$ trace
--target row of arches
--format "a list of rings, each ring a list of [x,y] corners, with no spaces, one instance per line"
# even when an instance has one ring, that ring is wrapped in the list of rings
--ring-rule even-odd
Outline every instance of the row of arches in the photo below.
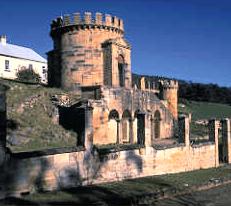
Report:
[[[145,113],[143,113],[138,110],[134,113],[133,119],[131,113],[128,109],[123,112],[121,119],[117,110],[111,110],[108,117],[108,130],[109,128],[108,135],[112,142],[121,143],[133,143],[144,144],[145,142]],[[161,115],[159,111],[157,110],[151,119],[151,132],[152,140],[155,139],[160,138],[161,126]]]

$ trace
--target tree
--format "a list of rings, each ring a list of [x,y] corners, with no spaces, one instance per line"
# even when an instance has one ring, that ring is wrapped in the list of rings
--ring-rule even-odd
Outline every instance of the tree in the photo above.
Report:
[[[17,72],[16,76],[17,74],[17,80],[22,81],[20,82],[35,83],[40,83],[41,79],[39,75],[38,73],[37,75],[36,71],[35,73],[33,69],[26,68],[22,68]]]

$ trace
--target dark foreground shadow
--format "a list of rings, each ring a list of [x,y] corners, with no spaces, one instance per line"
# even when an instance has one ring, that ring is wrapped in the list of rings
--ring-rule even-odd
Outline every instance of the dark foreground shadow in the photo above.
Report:
[[[7,198],[6,198],[2,200],[0,200],[0,205],[3,206],[1,205],[5,206],[3,205],[18,206],[24,205],[29,206],[36,206],[40,205],[32,201],[23,199],[21,198],[13,197],[9,197]]]
[[[36,200],[36,195],[32,198],[28,196],[27,196],[20,198],[13,197],[7,198],[3,200],[0,200],[0,204],[1,206],[8,205],[24,205],[33,206],[48,205],[52,206],[59,205],[68,205],[72,206],[77,205],[132,205],[132,198],[128,197],[123,197],[122,194],[119,194],[115,192],[109,191],[108,189],[100,187],[92,186],[88,186],[90,187],[82,187],[74,188],[63,190],[61,192],[66,195],[68,195],[68,199],[67,197],[61,198],[55,199],[57,198],[49,198],[49,193],[40,193],[40,196],[44,194],[44,198],[38,198],[38,200]],[[58,197],[59,193],[57,193]]]

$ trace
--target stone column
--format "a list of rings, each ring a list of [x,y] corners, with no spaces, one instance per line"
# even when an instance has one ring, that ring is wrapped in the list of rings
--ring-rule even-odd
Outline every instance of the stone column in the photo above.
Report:
[[[84,141],[84,145],[87,150],[91,150],[93,145],[93,122],[92,124],[93,116],[93,107],[87,105],[85,108],[85,124]]]
[[[144,118],[145,118],[144,126],[145,130],[145,143],[144,141],[145,146],[152,146],[151,137],[151,115],[147,113],[146,113]]]
[[[145,84],[145,77],[141,77],[140,84],[141,90],[145,90],[146,89]]]
[[[211,120],[209,120],[209,139],[210,141],[215,143],[215,167],[218,167],[219,165],[219,157],[218,142],[218,134],[219,122],[217,120],[213,119]]]
[[[222,135],[223,151],[223,161],[225,161],[227,163],[231,163],[231,130],[230,126],[231,127],[230,123],[231,123],[230,119],[223,119],[222,122]]]
[[[120,144],[123,143],[122,139],[123,137],[123,133],[122,129],[123,131],[122,126],[122,118],[120,121],[118,118],[117,123],[117,140],[118,142],[116,143]]]
[[[5,88],[0,85],[0,167],[3,163],[4,165],[6,154],[6,97]]]
[[[132,145],[134,142],[134,136],[133,127],[134,119],[132,118],[130,119],[129,120],[129,141]]]
[[[180,143],[184,143],[187,146],[191,145],[190,144],[190,132],[189,117],[185,116],[182,116],[178,118],[178,123],[179,141]]]
[[[116,119],[117,125],[117,139],[116,143],[119,144],[120,142],[120,120],[118,119]]]

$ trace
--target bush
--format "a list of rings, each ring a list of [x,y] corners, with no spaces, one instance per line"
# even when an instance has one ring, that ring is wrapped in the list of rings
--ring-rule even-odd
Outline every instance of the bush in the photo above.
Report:
[[[20,82],[35,83],[40,83],[41,79],[40,81],[40,77],[39,74],[35,73],[33,69],[21,69],[23,70],[19,70],[17,73],[17,80],[22,81]]]

